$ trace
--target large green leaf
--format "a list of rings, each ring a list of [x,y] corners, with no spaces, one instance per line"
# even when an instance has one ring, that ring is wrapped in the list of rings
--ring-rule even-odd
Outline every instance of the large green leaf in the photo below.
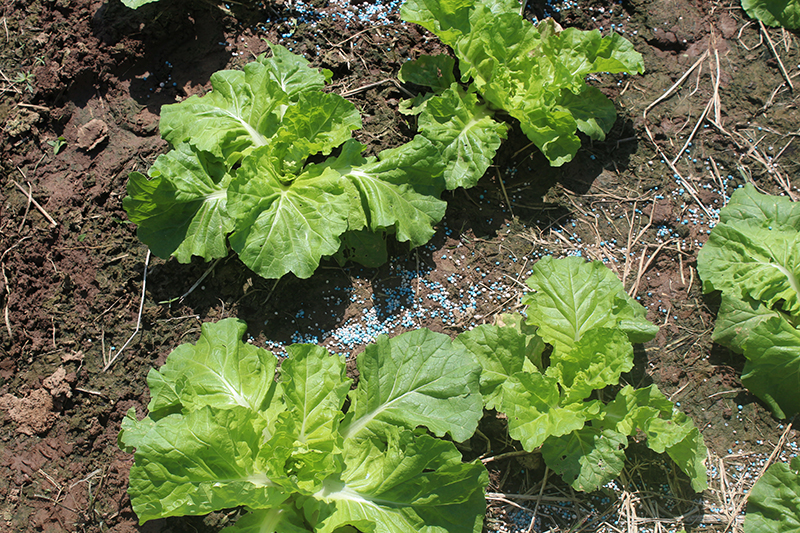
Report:
[[[658,453],[666,452],[689,478],[694,490],[700,492],[707,488],[707,474],[704,462],[708,453],[702,437],[690,418],[676,408],[653,384],[642,389],[634,389],[628,385],[619,391],[615,399],[607,405],[604,411],[602,421],[598,423],[598,428],[611,430],[627,436],[634,436],[639,429],[646,437],[648,447]]]
[[[128,196],[122,200],[130,221],[138,224],[137,235],[157,257],[167,258],[172,254],[180,263],[188,263],[194,255],[208,260],[228,256],[227,235],[233,227],[233,219],[228,215],[226,189],[231,180],[224,164],[208,152],[199,152],[184,142],[168,153],[159,156],[149,171],[150,179],[137,172],[130,173],[127,189]]]
[[[609,385],[617,385],[621,374],[630,371],[633,367],[633,348],[625,333],[618,329],[595,328],[586,332],[576,343],[573,349],[565,353],[554,353],[551,359],[551,363],[545,374],[556,378],[565,392],[565,402],[577,402],[586,399],[596,390],[600,390]]]
[[[321,72],[315,68],[311,67],[309,62],[301,56],[294,54],[284,47],[274,43],[268,43],[273,55],[269,58],[262,54],[257,58],[258,62],[265,66],[270,77],[277,82],[279,87],[292,101],[296,101],[299,95],[309,91],[314,92],[323,88],[326,81],[330,79],[331,74],[328,70]]]
[[[174,146],[183,142],[189,142],[201,149],[212,153],[224,159],[231,166],[254,148],[266,145],[277,130],[290,99],[274,79],[272,72],[263,63],[253,62],[246,65],[243,71],[234,70],[218,71],[211,75],[212,91],[203,96],[193,96],[179,103],[162,106],[160,128],[162,136]]]
[[[170,415],[157,421],[137,443],[136,460],[130,471],[129,490],[132,505],[141,523],[151,519],[190,514],[203,514],[231,507],[233,503],[258,509],[280,505],[288,496],[271,481],[265,464],[256,461],[258,447],[265,422],[259,426],[251,411],[245,408],[215,409],[207,406],[185,415]]]
[[[242,406],[258,412],[270,404],[276,389],[275,384],[276,357],[262,348],[241,342],[247,326],[242,320],[230,318],[214,323],[203,323],[200,337],[195,345],[183,344],[175,349],[160,370],[151,369],[148,375],[151,398],[148,408],[152,416],[172,411],[177,405],[188,411],[205,406],[224,408]]]
[[[600,401],[566,403],[562,405],[560,391],[557,380],[543,375],[537,372],[519,372],[503,383],[502,401],[497,409],[505,412],[509,426],[509,436],[520,441],[526,451],[532,451],[539,447],[551,436],[560,436],[582,429],[587,421],[598,416],[600,409]]]
[[[333,255],[340,247],[339,235],[347,229],[347,217],[350,204],[340,181],[341,175],[315,166],[289,183],[282,183],[284,176],[275,166],[276,162],[271,156],[270,147],[263,147],[245,158],[229,188],[229,213],[236,219],[234,232],[230,236],[231,247],[237,252],[244,263],[262,277],[276,279],[291,271],[300,278],[310,277],[317,268],[322,257]]]
[[[613,401],[606,405],[601,423],[601,427],[610,429],[628,436],[634,436],[637,429],[643,429],[648,420],[662,416],[671,417],[675,406],[653,385],[640,389],[635,389],[628,385],[620,390]]]
[[[391,230],[399,242],[409,242],[413,248],[428,242],[435,232],[432,226],[441,220],[445,213],[446,203],[437,197],[445,185],[441,176],[444,165],[436,147],[424,137],[417,135],[411,142],[396,148],[382,151],[377,157],[364,158],[360,155],[361,145],[353,141],[345,144],[339,157],[326,163],[326,167],[335,170],[350,182],[359,195],[359,201],[367,227],[372,231]],[[350,229],[362,229],[351,225]]]
[[[449,162],[443,174],[448,190],[460,187],[469,188],[474,187],[490,165],[508,129],[506,124],[495,121],[492,117],[493,113],[483,104],[479,104],[476,94],[464,91],[456,84],[427,101],[418,119],[418,130],[438,147],[443,160]]]
[[[289,107],[285,113],[273,140],[274,145],[272,149],[273,157],[279,157],[280,165],[287,180],[301,169],[308,157],[320,153],[327,156],[332,150],[351,138],[351,131],[361,128],[361,117],[353,104],[336,94],[315,91],[300,94],[297,103]]]
[[[666,449],[667,453],[672,459],[690,479],[692,487],[696,492],[701,492],[707,488],[707,469],[705,463],[705,459],[707,454],[707,450],[700,432],[688,418],[682,419],[678,418],[678,423],[684,428],[691,426],[686,436],[681,440]],[[648,443],[652,442],[648,439]]]
[[[597,328],[618,328],[627,334],[631,342],[637,343],[652,339],[659,329],[646,320],[644,308],[625,293],[623,285],[612,271],[600,262],[586,262],[580,257],[570,257],[559,260],[547,256],[537,262],[527,283],[534,292],[526,295],[522,300],[528,307],[528,323],[539,327],[538,334],[548,343],[553,345],[556,353],[571,351],[587,331]]]
[[[562,90],[560,104],[570,113],[576,122],[577,128],[594,140],[605,140],[606,133],[610,131],[616,119],[616,111],[613,103],[597,88],[584,85],[577,94],[569,90]]]
[[[564,480],[577,490],[590,492],[599,488],[618,476],[624,466],[627,437],[610,429],[602,430],[592,426],[587,426],[562,437],[552,437],[546,441],[542,449],[542,455],[549,468],[562,476]]]
[[[269,509],[250,510],[237,520],[234,525],[224,528],[220,533],[308,533],[309,531],[298,511],[292,506],[285,504],[279,507],[273,507]]]
[[[778,463],[771,465],[753,487],[748,497],[744,527],[745,533],[800,533],[800,457],[795,456],[790,464]]]
[[[783,314],[751,300],[743,300],[723,294],[714,337],[718,342],[736,347],[737,351],[741,351],[747,359],[742,376],[742,383],[752,392],[766,403],[778,418],[786,418],[800,412],[800,332],[787,321]]]
[[[263,351],[241,341],[244,324],[228,318],[215,326],[206,326],[197,346],[184,346],[170,355],[158,375],[162,408],[139,422],[132,409],[124,419],[118,441],[124,450],[136,449],[129,488],[132,504],[141,521],[185,514],[202,514],[226,508],[244,507],[246,511],[235,525],[225,530],[231,533],[281,533],[349,531],[353,528],[383,533],[480,531],[486,506],[483,491],[489,478],[481,462],[465,463],[453,443],[430,436],[428,430],[464,439],[472,435],[482,414],[478,378],[479,369],[463,347],[455,347],[447,336],[423,330],[390,339],[383,336],[374,350],[368,350],[359,359],[360,387],[351,392],[343,358],[331,356],[324,348],[312,345],[288,346],[286,359],[281,363],[279,384],[274,383],[274,357],[267,376],[257,361]],[[345,426],[339,428],[348,394],[351,400]],[[244,402],[223,393],[235,389]],[[252,375],[238,375],[250,367]]]
[[[782,418],[800,412],[800,333],[797,329],[800,315],[800,206],[786,198],[774,197],[758,193],[750,184],[734,192],[729,203],[720,213],[720,219],[698,256],[698,271],[702,279],[704,292],[722,290],[722,300],[713,336],[714,340],[747,357],[742,379],[743,384],[766,403],[777,417]]]
[[[424,55],[414,60],[405,62],[401,67],[398,77],[403,83],[412,83],[422,86],[429,87],[436,93],[440,93],[450,88],[456,81],[454,73],[455,59],[450,56],[443,54],[433,56],[429,55]]]
[[[486,504],[482,490],[488,482],[488,476],[481,462],[463,463],[461,455],[452,443],[432,438],[426,434],[388,426],[381,436],[366,431],[361,437],[345,440],[345,461],[347,466],[340,480],[329,477],[316,497],[330,505],[320,507],[320,522],[316,527],[317,533],[329,533],[344,525],[351,525],[363,531],[378,533],[405,533],[416,531],[427,533],[481,532]]]
[[[515,327],[502,327],[490,325],[481,325],[460,335],[454,340],[454,345],[462,345],[482,368],[480,379],[480,389],[485,406],[490,409],[503,410],[503,384],[515,374],[524,370],[533,371],[531,359],[540,361],[543,346],[538,336],[525,333]]]
[[[338,437],[339,423],[343,417],[342,408],[352,381],[345,377],[345,364],[340,358],[332,356],[322,347],[314,345],[294,345],[287,348],[288,358],[282,363],[280,373],[285,409],[261,452],[266,462],[273,465],[273,470],[283,472],[290,478],[289,487],[299,492],[309,493],[318,490],[326,477],[342,471],[340,441]]]
[[[454,45],[460,36],[469,32],[469,9],[474,5],[474,0],[405,0],[402,5],[400,11],[401,17],[404,21],[418,24],[437,35],[442,42],[449,45]]]
[[[771,308],[778,305],[790,314],[800,315],[800,230],[798,219],[800,207],[785,200],[774,199],[771,208],[763,194],[760,204],[753,205],[754,190],[749,187],[735,192],[728,206],[721,210],[720,220],[698,255],[698,271],[703,281],[704,292],[717,290],[760,301]]]
[[[375,431],[375,427],[391,425],[412,429],[422,425],[438,436],[448,433],[459,443],[473,436],[482,412],[479,380],[480,368],[462,346],[452,343],[449,337],[424,329],[404,333],[392,339],[382,335],[360,355],[358,360],[359,380],[358,387],[350,396],[352,402],[342,428],[345,439],[356,437],[364,430]]]
[[[748,183],[743,187],[736,190],[728,203],[720,212],[720,222],[728,224],[756,221],[773,223],[782,226],[792,227],[800,231],[800,204],[794,202],[788,197],[776,196],[761,194],[753,185]]]
[[[797,0],[742,0],[742,7],[750,17],[759,20],[770,26],[781,26],[788,29],[793,30],[800,28],[800,2]]]

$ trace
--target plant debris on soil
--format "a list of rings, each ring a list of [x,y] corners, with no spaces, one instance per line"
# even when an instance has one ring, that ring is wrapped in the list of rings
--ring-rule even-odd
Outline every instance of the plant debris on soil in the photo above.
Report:
[[[127,474],[134,458],[116,446],[120,422],[132,406],[142,418],[149,400],[145,374],[180,343],[197,340],[201,323],[233,316],[248,321],[248,340],[281,355],[286,344],[311,341],[352,359],[377,336],[423,327],[453,335],[507,312],[521,311],[526,278],[539,257],[577,255],[607,263],[660,328],[658,337],[637,350],[635,368],[624,380],[638,387],[653,383],[696,422],[708,447],[709,490],[697,495],[670,461],[634,443],[623,476],[594,494],[578,494],[547,470],[537,454],[524,453],[495,413],[486,413],[478,435],[462,446],[465,455],[482,458],[490,472],[484,531],[741,531],[748,491],[768,465],[797,455],[797,434],[790,420],[778,420],[740,383],[744,359],[711,341],[719,297],[702,294],[695,259],[732,191],[749,181],[765,192],[797,198],[800,52],[798,35],[749,21],[737,1],[669,0],[530,1],[524,12],[531,21],[553,16],[561,26],[622,33],[646,59],[644,76],[598,75],[589,79],[617,105],[618,122],[603,143],[586,139],[574,162],[552,169],[516,125],[477,188],[444,193],[449,209],[432,242],[414,251],[397,245],[388,264],[375,269],[325,262],[311,279],[283,278],[277,283],[257,277],[232,256],[210,265],[199,260],[187,265],[150,256],[121,208],[130,171],[144,172],[168,146],[157,133],[160,107],[209,90],[213,71],[240,67],[278,42],[334,75],[329,89],[353,100],[365,119],[356,136],[369,154],[408,141],[416,130],[397,105],[418,90],[396,81],[401,64],[423,54],[448,53],[432,34],[399,20],[399,0],[281,0],[255,3],[161,0],[132,11],[115,0],[4,0],[0,33],[0,122],[2,126],[0,215],[0,531],[218,531],[236,519],[238,510],[138,524],[127,496]]]

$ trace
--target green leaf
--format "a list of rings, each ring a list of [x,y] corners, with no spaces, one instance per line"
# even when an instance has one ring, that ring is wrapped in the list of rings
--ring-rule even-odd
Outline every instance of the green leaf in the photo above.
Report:
[[[753,205],[754,190],[747,189],[735,192],[728,206],[721,210],[720,219],[698,256],[698,271],[703,281],[704,292],[720,290],[742,298],[748,297],[762,302],[770,308],[780,307],[790,314],[800,315],[800,226],[798,220],[800,209],[783,201],[774,200],[771,207],[763,196],[759,204]],[[744,200],[745,204],[740,206],[740,200]]]
[[[203,514],[231,507],[233,502],[257,509],[278,506],[288,497],[269,478],[265,465],[256,462],[257,449],[263,427],[255,424],[250,409],[239,407],[219,410],[207,406],[186,415],[170,415],[157,421],[137,444],[135,462],[130,471],[129,490],[132,506],[142,524],[150,519],[191,514]]]
[[[234,70],[214,72],[211,77],[212,91],[204,96],[193,96],[179,103],[162,106],[160,128],[162,137],[175,146],[183,142],[190,142],[199,149],[210,152],[226,161],[231,166],[255,148],[266,145],[278,129],[283,114],[289,102],[289,97],[275,80],[275,73],[262,63],[254,62],[246,64],[243,71]]]
[[[442,42],[448,45],[454,45],[460,36],[469,32],[469,11],[475,0],[405,0],[402,5],[400,11],[401,18],[405,21],[418,24],[437,35]]]
[[[569,90],[562,90],[561,95],[561,103],[575,119],[578,129],[594,140],[605,141],[606,133],[610,131],[616,119],[616,111],[613,103],[597,88],[584,85],[577,95]]]
[[[285,504],[281,506],[268,509],[252,510],[248,511],[231,526],[224,528],[220,533],[306,533],[310,531],[303,522],[303,519],[295,508]]]
[[[745,533],[800,533],[800,470],[800,457],[795,456],[790,464],[782,463],[775,463],[770,466],[753,487],[748,497],[744,527]]]
[[[578,257],[555,259],[548,256],[537,262],[527,283],[534,292],[526,294],[522,302],[528,306],[528,323],[539,327],[538,333],[546,343],[553,344],[556,354],[572,350],[587,331],[596,328],[619,328],[627,334],[631,342],[637,343],[652,339],[659,329],[646,320],[644,308],[625,293],[623,285],[612,271],[599,262],[586,262]]]
[[[607,428],[628,436],[634,436],[637,429],[644,429],[648,420],[665,414],[670,417],[675,406],[658,389],[654,384],[641,389],[635,389],[628,384],[618,392],[614,400],[606,406],[601,424],[602,428]]]
[[[121,423],[121,429],[117,439],[119,447],[127,453],[131,454],[140,444],[147,435],[155,422],[149,417],[144,418],[143,420],[139,421],[136,416],[135,408],[131,407],[127,412]]]
[[[791,325],[783,315],[751,300],[741,300],[723,293],[722,301],[713,338],[718,342],[735,347],[744,354],[747,359],[742,376],[742,383],[754,394],[764,401],[778,418],[786,418],[800,412],[800,338],[800,331]]]
[[[761,21],[768,26],[781,26],[788,29],[793,30],[800,28],[800,3],[796,0],[742,0],[742,7],[750,17]]]
[[[589,425],[568,435],[548,438],[542,449],[542,455],[548,467],[562,476],[564,480],[577,490],[590,492],[599,488],[618,476],[624,467],[625,455],[624,451],[627,446],[627,437],[612,430],[601,430]]]
[[[443,174],[448,191],[460,187],[469,188],[475,186],[490,165],[502,141],[506,136],[508,125],[493,120],[491,111],[484,105],[479,104],[475,93],[466,93],[456,84],[439,95],[428,99],[418,119],[418,126],[420,133],[436,145],[443,160],[449,162]]]
[[[328,477],[317,497],[330,505],[321,509],[319,522],[315,530],[320,533],[329,533],[344,525],[351,525],[363,531],[378,533],[407,533],[411,531],[422,531],[428,533],[481,532],[486,505],[482,489],[488,484],[488,476],[481,462],[463,463],[461,455],[452,443],[432,438],[428,435],[392,427],[387,429],[381,438],[368,432],[358,438],[345,440],[345,460],[347,467],[340,480]]]
[[[482,368],[480,379],[480,389],[486,408],[502,410],[503,400],[503,384],[515,374],[524,370],[527,358],[541,359],[542,344],[536,335],[528,335],[512,327],[503,327],[488,325],[481,325],[459,335],[454,342],[455,346],[461,345],[470,353],[472,357]]]
[[[328,156],[332,150],[351,138],[351,131],[361,128],[361,117],[353,104],[336,94],[316,91],[299,94],[297,103],[288,108],[275,135],[272,151],[273,156],[279,156],[280,164],[284,174],[294,174],[300,170],[309,156],[320,153]]]
[[[690,418],[676,408],[653,384],[645,388],[635,390],[629,385],[620,390],[615,400],[607,405],[602,421],[598,427],[609,429],[632,437],[639,429],[647,436],[647,446],[658,453],[666,452],[689,478],[694,490],[701,493],[707,486],[707,475],[704,461],[708,453],[702,437]]]
[[[742,379],[743,384],[766,403],[777,417],[783,418],[800,412],[800,335],[797,329],[800,315],[800,207],[788,199],[762,195],[750,184],[734,192],[729,203],[720,213],[720,219],[698,256],[698,268],[705,292],[722,290],[722,301],[713,336],[714,340],[747,357]]]
[[[353,261],[361,264],[369,268],[376,268],[384,264],[388,260],[387,237],[387,231],[380,231],[374,232],[367,230],[357,230],[355,231],[348,231],[341,235],[341,248],[334,257],[340,265],[344,265],[348,261]]]
[[[544,443],[549,437],[564,435],[581,429],[587,421],[597,416],[600,410],[599,401],[569,403],[562,405],[557,379],[534,372],[519,372],[503,383],[502,402],[498,408],[506,414],[509,426],[509,436],[520,441],[526,451],[533,451]]]
[[[343,417],[342,408],[352,381],[345,377],[345,365],[341,358],[330,356],[325,348],[313,345],[294,345],[287,348],[288,358],[282,363],[280,372],[285,408],[277,424],[279,428],[267,442],[263,450],[266,462],[273,466],[273,470],[285,472],[291,479],[291,488],[307,493],[318,490],[325,476],[341,472],[340,443],[338,436],[339,423]]]
[[[275,166],[269,146],[254,152],[244,160],[229,188],[229,212],[236,219],[234,232],[230,236],[230,244],[246,265],[262,277],[276,279],[291,271],[300,278],[310,277],[317,268],[322,257],[333,255],[340,247],[339,235],[347,229],[347,215],[350,204],[339,181],[341,177],[337,173],[314,166],[286,185],[282,181],[283,175]]]
[[[300,94],[307,92],[315,92],[321,90],[329,77],[311,66],[309,62],[301,56],[294,54],[284,47],[274,43],[267,43],[274,55],[268,58],[262,54],[256,60],[265,67],[269,75],[278,85],[281,91],[287,95],[291,101],[297,101]]]
[[[617,385],[621,374],[630,371],[633,367],[633,348],[625,333],[618,329],[596,328],[586,332],[578,341],[573,349],[565,353],[554,353],[551,359],[551,364],[547,370],[546,375],[556,378],[565,392],[565,402],[577,402],[588,398],[595,390],[599,390],[609,385]]]
[[[186,144],[181,144],[175,149],[158,157],[149,172],[151,180],[137,172],[130,173],[127,187],[128,195],[122,202],[130,221],[138,224],[137,235],[157,257],[167,258],[172,254],[180,263],[188,263],[194,255],[208,260],[224,257],[228,254],[226,237],[233,227],[233,221],[227,211],[226,190],[231,178],[223,164],[211,154],[198,151]]]
[[[701,492],[707,488],[707,469],[704,462],[707,452],[702,436],[696,427],[692,427],[686,437],[666,450],[668,454],[673,460],[690,479],[692,487],[696,492]]]
[[[127,7],[132,9],[136,9],[140,7],[145,4],[153,2],[158,0],[121,0],[123,4]]]
[[[329,161],[325,166],[334,170],[351,182],[360,197],[360,203],[364,218],[371,231],[392,230],[399,242],[409,242],[413,248],[428,242],[435,232],[432,226],[441,220],[445,213],[446,203],[437,198],[443,187],[441,175],[443,164],[436,148],[430,141],[418,135],[411,142],[396,148],[382,151],[378,156],[366,159],[360,156],[358,143],[352,142],[344,147],[341,155],[333,161]],[[350,227],[357,230],[361,227]]]
[[[454,73],[455,59],[447,55],[441,54],[433,56],[429,55],[424,55],[414,60],[405,62],[401,67],[398,77],[403,83],[411,83],[422,86],[429,87],[436,93],[440,93],[451,87],[456,81]]]
[[[737,189],[733,194],[729,202],[720,212],[720,222],[728,224],[755,221],[773,223],[780,226],[787,226],[800,230],[800,204],[793,202],[789,197],[773,196],[759,193],[753,185],[748,183],[742,188]]]
[[[272,353],[241,341],[247,326],[242,320],[230,318],[214,323],[203,323],[201,335],[196,344],[183,344],[175,349],[160,370],[151,370],[147,377],[152,397],[148,407],[152,417],[169,412],[179,405],[187,411],[196,410],[205,405],[221,409],[241,406],[260,412],[270,403],[276,391],[275,382],[276,358]]]
[[[423,329],[405,333],[393,338],[379,336],[374,345],[369,345],[358,358],[359,382],[357,388],[350,396],[352,402],[342,428],[344,439],[356,438],[363,430],[392,425],[413,429],[422,425],[438,436],[448,433],[459,443],[473,436],[482,412],[482,401],[479,392],[480,367],[473,362],[469,354],[462,346],[453,344],[449,337]]]

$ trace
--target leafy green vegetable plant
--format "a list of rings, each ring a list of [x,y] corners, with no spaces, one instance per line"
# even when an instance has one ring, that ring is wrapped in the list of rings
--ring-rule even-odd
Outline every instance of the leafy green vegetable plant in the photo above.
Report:
[[[792,30],[800,28],[800,1],[796,0],[742,0],[742,7],[751,18],[759,20],[769,26],[780,26]]]
[[[138,236],[159,257],[175,256],[183,264],[196,255],[208,260],[227,256],[229,245],[246,265],[262,277],[277,279],[290,272],[303,279],[312,275],[323,257],[336,255],[343,259],[352,258],[372,267],[385,262],[387,234],[414,247],[426,243],[434,233],[432,226],[443,217],[446,204],[438,198],[445,185],[442,176],[444,165],[435,146],[422,135],[399,147],[382,151],[377,157],[363,158],[363,146],[350,137],[362,124],[355,106],[340,96],[321,90],[331,74],[310,68],[306,60],[275,44],[272,58],[262,56],[239,71],[221,71],[211,75],[212,92],[163,107],[159,130],[174,149],[156,159],[147,177],[134,171],[130,176],[124,206],[131,221],[138,224]]]
[[[744,527],[744,533],[800,533],[800,457],[795,456],[790,464],[778,463],[771,465],[753,487],[748,497]]]
[[[331,532],[347,525],[378,533],[481,531],[487,473],[480,461],[465,464],[452,442],[433,437],[448,435],[460,442],[472,436],[482,415],[478,367],[465,349],[455,346],[447,336],[420,329],[391,339],[382,337],[358,357],[359,383],[352,391],[343,360],[314,345],[292,345],[275,381],[276,356],[241,340],[247,326],[239,320],[229,319],[203,326],[197,345],[185,344],[172,351],[161,370],[151,370],[147,380],[151,393],[148,416],[139,421],[131,408],[118,435],[121,447],[135,450],[135,462],[130,471],[129,495],[141,523],[160,517],[202,514],[243,505],[245,512],[226,532],[295,533],[306,531]]]
[[[274,355],[241,340],[247,326],[235,318],[204,325],[197,345],[185,344],[173,350],[160,370],[151,370],[147,377],[151,395],[147,416],[139,421],[133,408],[128,412],[119,435],[120,447],[136,453],[128,487],[132,505],[141,522],[163,517],[205,513],[242,506],[246,511],[226,532],[331,532],[348,525],[377,533],[480,531],[485,507],[483,491],[489,479],[481,462],[464,463],[454,444],[437,436],[464,442],[474,434],[485,407],[506,413],[510,435],[530,451],[540,449],[546,464],[577,489],[591,492],[621,473],[629,437],[642,435],[655,452],[666,452],[689,477],[695,491],[706,488],[705,447],[696,426],[652,385],[641,389],[624,385],[608,403],[603,399],[633,365],[633,343],[651,339],[658,329],[644,319],[644,309],[628,296],[614,274],[600,263],[585,263],[581,258],[539,260],[528,283],[533,292],[527,296],[528,318],[507,314],[498,325],[482,325],[454,339],[421,328],[390,339],[382,335],[357,358],[359,381],[354,389],[345,375],[345,361],[314,345],[291,345],[278,371]]]
[[[720,219],[698,255],[698,271],[703,283],[704,292],[722,291],[721,303],[713,336],[714,341],[746,356],[741,383],[766,403],[777,417],[786,418],[800,412],[800,294],[800,206],[788,198],[763,195],[749,184],[733,193],[730,201],[720,212]]]
[[[509,435],[520,442],[526,451],[540,449],[545,463],[577,490],[592,491],[617,477],[623,468],[628,438],[642,434],[650,448],[659,453],[666,452],[688,476],[694,489],[699,492],[706,488],[705,447],[699,431],[688,417],[677,409],[654,385],[639,389],[626,385],[608,402],[603,401],[606,387],[619,385],[620,375],[633,367],[633,344],[654,338],[658,328],[646,320],[644,308],[628,296],[613,272],[599,262],[587,263],[577,256],[558,260],[546,256],[535,264],[533,276],[526,281],[532,290],[523,300],[527,305],[527,320],[505,316],[506,325],[483,325],[460,335],[455,342],[464,346],[482,366],[481,389],[486,407],[505,413],[508,419]],[[546,346],[552,347],[547,365],[543,356]]]
[[[453,72],[454,61],[444,56],[424,57],[403,66],[400,79],[433,88],[433,93],[419,97],[406,106],[407,112],[420,115],[419,130],[433,141],[450,159],[455,156],[461,166],[447,174],[448,187],[473,185],[481,177],[506,133],[507,125],[493,120],[497,110],[503,110],[518,120],[524,133],[543,153],[554,167],[571,161],[581,144],[575,131],[581,131],[593,139],[603,140],[617,118],[614,106],[598,89],[585,84],[586,75],[598,72],[644,72],[642,57],[619,33],[602,38],[599,31],[582,31],[572,28],[561,31],[551,19],[534,25],[521,16],[521,8],[517,0],[406,0],[401,9],[401,16],[405,21],[416,23],[432,32],[453,49],[458,60],[461,82],[472,80],[466,91],[459,85]],[[464,168],[469,170],[468,177],[461,177]]]

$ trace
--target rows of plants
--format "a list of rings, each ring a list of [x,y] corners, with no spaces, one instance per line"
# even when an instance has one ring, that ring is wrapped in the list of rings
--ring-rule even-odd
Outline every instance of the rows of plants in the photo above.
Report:
[[[354,388],[343,359],[312,343],[290,346],[281,364],[271,352],[241,341],[247,324],[234,318],[204,325],[199,341],[177,347],[160,370],[151,370],[149,414],[140,421],[131,409],[119,437],[121,447],[136,454],[128,492],[140,521],[242,507],[241,517],[225,531],[334,531],[346,527],[378,532],[482,530],[488,473],[480,460],[465,462],[456,444],[470,440],[488,409],[504,415],[510,436],[527,452],[539,452],[547,466],[578,491],[594,491],[621,474],[630,438],[643,438],[653,451],[667,454],[699,493],[706,488],[706,450],[700,430],[653,385],[637,389],[619,382],[634,366],[634,345],[652,340],[658,331],[612,271],[601,263],[545,257],[537,262],[527,283],[524,314],[506,315],[452,338],[424,329],[378,339],[357,358],[358,382]],[[522,18],[517,0],[406,1],[401,16],[435,33],[454,53],[408,61],[400,72],[401,82],[430,89],[400,104],[400,111],[417,118],[418,133],[407,143],[366,158],[352,134],[362,123],[354,104],[323,89],[332,76],[278,45],[240,71],[221,71],[211,76],[212,91],[162,108],[160,130],[172,149],[157,159],[147,175],[132,173],[124,205],[142,240],[157,255],[188,263],[195,255],[211,261],[235,252],[245,265],[264,278],[310,277],[326,257],[376,266],[388,260],[387,238],[416,247],[428,242],[445,213],[442,191],[474,186],[490,166],[513,118],[554,167],[571,160],[581,145],[577,133],[603,140],[617,117],[612,102],[584,80],[592,72],[642,73],[642,58],[622,36],[558,28],[551,20],[535,25]],[[800,249],[800,212],[788,199],[765,196],[749,185],[734,194],[697,260],[705,292],[723,292],[714,340],[746,356],[743,383],[781,419],[800,413]],[[764,531],[797,518],[798,461],[777,466],[751,496],[746,531]]]

